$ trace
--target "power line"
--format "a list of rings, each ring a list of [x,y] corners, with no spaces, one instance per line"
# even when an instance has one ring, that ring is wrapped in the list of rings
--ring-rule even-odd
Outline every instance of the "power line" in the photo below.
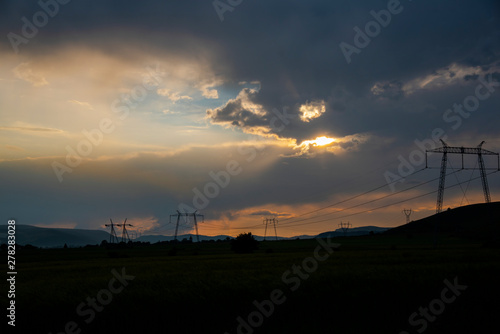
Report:
[[[328,213],[298,220],[295,219],[301,217],[317,212],[321,211],[326,209],[352,200],[368,194],[385,187],[400,180],[397,180],[390,182],[344,200],[307,212],[294,217],[286,218],[281,221],[281,225],[285,228],[295,226],[301,226],[314,223],[327,221],[331,219],[336,219],[343,218],[380,209],[405,202],[414,199],[420,198],[436,192],[434,191],[421,195],[416,196],[409,199],[386,205],[373,209],[365,210],[358,213],[350,214],[339,217],[321,220],[316,222],[308,222],[297,224],[299,222],[326,216],[344,211],[371,203],[408,191],[429,183],[441,178],[441,176],[408,188],[376,199],[361,203],[353,206]],[[254,226],[236,227],[231,229],[250,229],[259,227],[262,225],[252,225]],[[408,177],[415,175],[426,169],[425,167],[407,176]],[[454,185],[446,187],[445,189],[451,188],[466,183],[464,182],[460,182]],[[457,170],[445,175],[447,176],[459,172],[461,170]],[[496,169],[488,175],[495,173],[499,171]],[[472,178],[467,182],[478,179],[479,177],[472,179]]]
[[[335,217],[318,221],[309,222],[298,224],[292,225],[288,225],[291,226],[299,226],[318,223],[327,221],[331,221],[333,219],[340,219],[357,215],[365,213],[372,211],[374,211],[391,206],[409,201],[415,199],[429,195],[434,193],[438,191],[435,190],[428,193],[416,196],[408,199],[393,203],[370,209],[367,209],[362,211],[349,214],[337,217]],[[288,227],[288,226],[284,226],[284,228]]]
[[[282,222],[300,217],[324,210],[333,206],[335,206],[341,204],[368,194],[375,191],[385,187],[393,183],[401,181],[399,179],[388,183],[386,183],[373,189],[367,191],[363,193],[357,195],[338,202],[331,204],[327,206],[304,213],[294,217],[287,218],[282,220]],[[424,168],[422,169],[417,171],[407,176],[407,177],[415,175],[420,172],[426,169]]]
[[[341,185],[353,183],[353,181],[360,181],[364,177],[375,172],[385,169],[389,166],[394,164],[394,161],[387,163],[371,170],[367,172],[361,173],[356,173],[360,176],[355,176],[349,179],[344,179],[340,182],[328,186],[328,188],[323,189],[310,194],[306,196],[302,196],[302,202],[308,202],[312,200],[317,198],[322,197],[327,193],[331,193],[331,188],[336,187]],[[387,184],[391,184],[398,181],[395,181]]]
[[[249,229],[259,227],[263,226],[259,224],[259,225],[248,226],[242,227],[231,227],[231,229]]]
[[[472,172],[469,180],[466,186],[465,192],[464,195],[464,199],[463,197],[460,204],[461,206],[465,197],[465,193],[467,192],[471,181],[478,163],[478,161],[476,161],[476,164]],[[467,202],[469,203],[468,199]]]
[[[467,201],[468,204],[469,202],[466,196],[466,193],[461,185],[460,184],[460,188],[464,196],[463,199],[464,197]],[[451,160],[449,160],[448,163],[449,164],[451,169],[454,170],[456,169],[452,166]],[[461,182],[460,181],[458,177],[458,172],[456,175],[455,173],[455,177],[457,181],[457,182]]]
[[[389,204],[378,207],[357,212],[338,217],[334,217],[329,219],[325,219],[317,221],[309,222],[298,224],[283,226],[283,228],[298,226],[313,224],[319,223],[321,222],[330,221],[333,219],[340,219],[357,215],[372,211],[375,211],[384,208],[403,203],[408,201],[426,196],[437,192],[437,190],[435,190],[430,192],[409,198],[410,199],[403,200]],[[447,189],[455,187],[459,185],[460,184],[456,184],[449,186],[445,187],[445,189]],[[488,175],[493,174],[498,172],[498,170],[487,174]],[[482,177],[480,176],[479,176],[471,180],[475,180],[477,179]],[[466,181],[462,182],[460,183],[466,183],[464,182]]]
[[[337,211],[324,214],[315,216],[313,217],[305,218],[283,224],[288,224],[293,223],[291,224],[301,221],[305,221],[305,220],[317,218],[329,215],[344,211],[361,206],[375,202],[384,199],[416,188],[432,182],[438,179],[439,179],[439,177],[414,186],[409,187],[409,188],[398,191],[381,197],[368,201],[358,204],[345,208],[337,210]],[[450,175],[457,172],[456,171],[449,174]],[[343,201],[344,202],[348,201],[350,199]],[[356,196],[354,197],[358,197],[360,196]]]
[[[324,210],[333,206],[336,206],[368,194],[383,188],[393,183],[398,182],[401,180],[396,180],[382,185],[362,193],[338,202],[304,213],[294,217],[286,218],[281,220],[282,225],[297,223],[298,222],[325,216],[343,211],[374,202],[378,200],[398,194],[402,192],[407,191],[422,185],[429,183],[438,179],[437,178],[430,181],[408,188],[408,189],[396,192],[377,199],[362,203],[357,205],[321,215],[314,216],[314,217],[305,218],[298,220],[294,219],[305,216],[317,212]],[[254,226],[236,227],[231,229],[247,229],[256,228],[262,225],[252,225]],[[408,177],[415,175],[426,169],[423,168],[407,176]],[[289,220],[295,220],[290,222],[285,222]]]

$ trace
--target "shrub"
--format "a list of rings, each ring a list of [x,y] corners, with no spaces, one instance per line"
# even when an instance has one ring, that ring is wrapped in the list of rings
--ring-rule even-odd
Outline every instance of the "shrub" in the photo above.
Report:
[[[243,233],[239,235],[234,239],[231,242],[231,250],[232,250],[237,253],[251,253],[258,248],[258,242],[251,233],[251,232],[247,233]]]

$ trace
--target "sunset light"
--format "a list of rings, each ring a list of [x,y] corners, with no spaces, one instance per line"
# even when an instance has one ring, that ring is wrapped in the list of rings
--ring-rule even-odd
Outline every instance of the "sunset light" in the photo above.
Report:
[[[327,137],[325,136],[320,136],[322,137],[318,137],[315,139],[302,142],[299,146],[305,146],[309,145],[318,146],[323,146],[328,145],[334,142],[337,139]]]

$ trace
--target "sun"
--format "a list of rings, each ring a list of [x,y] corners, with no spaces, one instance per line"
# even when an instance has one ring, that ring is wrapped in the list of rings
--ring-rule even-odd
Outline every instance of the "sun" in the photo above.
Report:
[[[335,139],[333,138],[329,138],[325,136],[320,136],[322,137],[317,137],[316,139],[311,141],[311,145],[312,144],[315,146],[321,146],[328,145],[335,141]]]
[[[327,137],[326,136],[322,136],[320,137],[316,137],[316,138],[312,140],[308,140],[304,141],[299,145],[295,146],[298,147],[306,148],[312,146],[316,146],[316,147],[329,145],[330,144],[336,141],[336,139]]]

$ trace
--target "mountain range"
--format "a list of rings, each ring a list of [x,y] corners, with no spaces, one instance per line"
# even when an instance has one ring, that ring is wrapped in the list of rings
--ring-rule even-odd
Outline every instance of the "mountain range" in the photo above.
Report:
[[[69,247],[75,247],[84,246],[88,244],[100,244],[104,240],[109,240],[110,234],[104,231],[96,230],[57,228],[45,228],[28,225],[16,225],[15,233],[16,239],[16,243],[20,245],[32,245],[37,247],[52,248],[64,247],[65,243]],[[0,234],[0,243],[7,243],[7,229],[6,225],[1,225]]]
[[[99,230],[69,229],[65,228],[47,228],[28,225],[16,225],[16,242],[20,245],[32,245],[37,247],[50,248],[59,248],[64,246],[65,244],[69,247],[79,247],[87,245],[99,245],[103,240],[110,241],[110,233]],[[133,240],[135,241],[155,243],[174,240],[174,236],[156,235],[145,235]],[[382,228],[371,226],[350,229],[346,236],[365,235],[370,233],[370,231],[379,232],[387,230],[386,228]],[[227,235],[207,236],[203,235],[199,235],[199,241],[224,240],[232,237]],[[0,244],[7,243],[7,229],[6,225],[0,225]],[[315,238],[315,235],[300,235],[292,237],[282,237],[278,236],[278,240],[305,239]],[[318,236],[324,237],[331,236],[344,236],[343,232],[337,230],[334,231],[322,233]],[[184,239],[197,241],[196,235],[192,234],[185,234],[177,236],[180,242]],[[255,239],[259,241],[265,240],[263,236],[254,235]],[[275,240],[275,236],[270,235],[265,238],[267,240]]]
[[[359,236],[374,233],[383,233],[389,235],[432,235],[436,233],[443,235],[448,235],[478,239],[500,238],[500,225],[498,221],[500,212],[500,201],[492,203],[474,204],[447,210],[437,214],[394,228],[385,228],[374,226],[366,226],[347,229],[345,233],[340,228],[334,231],[324,232],[317,235],[303,235],[286,238],[278,236],[278,240],[294,239],[298,238],[303,239],[321,237]],[[45,228],[27,225],[16,225],[16,241],[20,246],[29,244],[37,247],[52,248],[64,247],[65,243],[69,247],[78,247],[88,245],[98,245],[104,240],[109,241],[110,234],[101,230],[67,229],[61,228]],[[173,236],[155,235],[145,235],[133,240],[152,243],[175,240]],[[210,236],[199,235],[200,241],[223,240],[231,237],[226,235]],[[7,225],[0,225],[0,243],[7,243]],[[189,239],[196,241],[196,235],[190,234],[178,235],[178,240]],[[275,240],[275,236],[269,235],[265,240]],[[261,236],[254,236],[260,241],[265,238]]]

